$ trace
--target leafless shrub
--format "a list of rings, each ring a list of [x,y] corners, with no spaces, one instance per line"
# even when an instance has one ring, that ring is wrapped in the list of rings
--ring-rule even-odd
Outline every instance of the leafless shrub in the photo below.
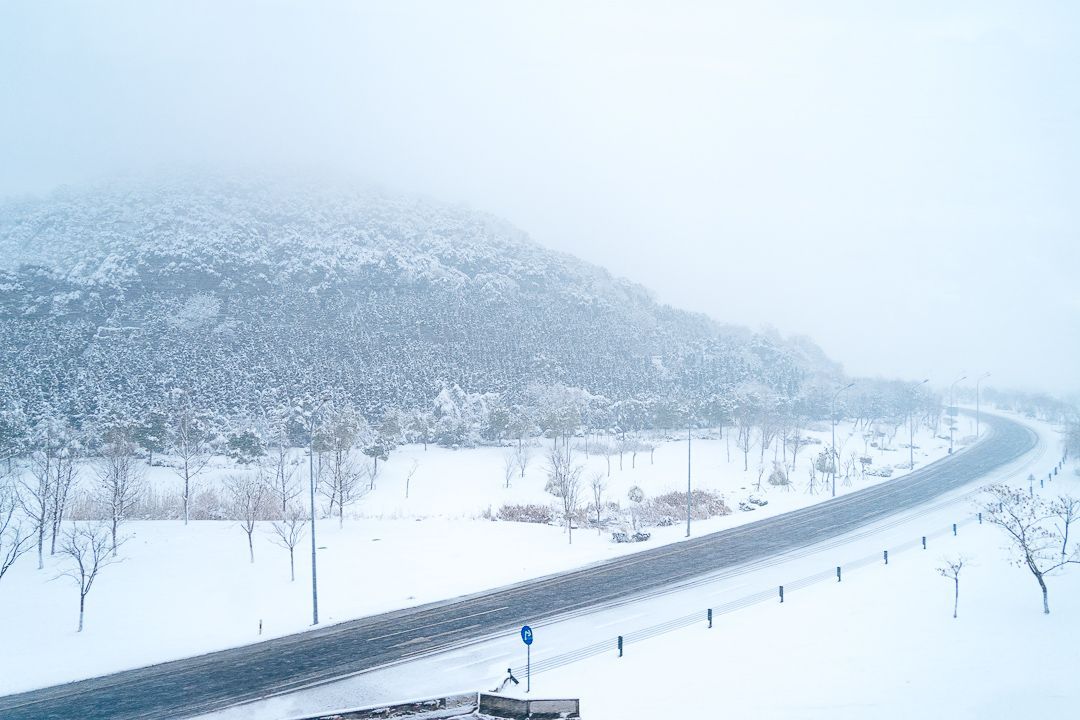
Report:
[[[63,535],[58,552],[70,560],[69,566],[61,572],[60,577],[69,577],[79,585],[79,608],[78,633],[83,631],[86,599],[98,575],[103,568],[118,561],[116,557],[116,543],[112,538],[111,526],[104,523],[92,523],[82,524],[74,523]]]
[[[503,504],[496,513],[497,520],[531,523],[550,524],[554,521],[554,514],[550,505],[534,504]]]
[[[649,499],[641,504],[641,520],[648,525],[664,526],[686,521],[687,497],[686,492],[672,491]],[[695,489],[690,494],[691,520],[703,520],[713,517],[731,514],[731,510],[726,504],[721,496],[709,490]]]

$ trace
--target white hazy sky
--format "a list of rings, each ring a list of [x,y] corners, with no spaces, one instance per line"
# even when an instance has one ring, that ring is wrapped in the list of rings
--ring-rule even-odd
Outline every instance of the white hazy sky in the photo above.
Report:
[[[329,166],[393,187],[462,202],[507,217],[545,245],[577,254],[652,288],[660,300],[729,321],[811,335],[851,373],[922,378],[946,384],[961,373],[993,372],[997,383],[1049,390],[1080,389],[1080,5],[1070,2],[656,2],[652,3],[172,2],[51,3],[5,0],[0,6],[0,195],[37,193],[122,172],[179,164]]]

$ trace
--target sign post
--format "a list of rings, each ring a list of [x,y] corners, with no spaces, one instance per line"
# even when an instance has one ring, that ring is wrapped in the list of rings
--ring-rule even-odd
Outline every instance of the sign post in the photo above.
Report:
[[[527,683],[526,692],[528,693],[531,689],[531,645],[533,641],[533,632],[530,626],[526,625],[521,628],[521,638],[526,646],[527,654],[527,662],[526,671]]]

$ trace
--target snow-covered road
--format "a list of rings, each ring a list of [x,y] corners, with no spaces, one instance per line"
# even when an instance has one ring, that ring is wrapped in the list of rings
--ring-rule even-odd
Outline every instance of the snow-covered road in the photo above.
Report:
[[[628,706],[612,696],[617,693],[667,703],[667,685],[678,686],[682,674],[699,673],[717,683],[715,663],[723,656],[725,672],[737,669],[731,657],[768,655],[771,647],[778,653],[793,640],[778,631],[787,616],[812,612],[821,627],[833,627],[857,604],[862,609],[904,596],[904,588],[921,588],[923,575],[932,576],[929,585],[947,595],[944,581],[933,572],[942,555],[978,546],[980,555],[994,555],[996,536],[975,520],[977,489],[986,483],[1027,477],[1028,473],[1044,474],[1058,459],[1058,439],[1053,429],[1037,423],[1027,423],[1041,437],[1037,449],[986,477],[978,485],[955,489],[931,503],[825,542],[696,579],[676,589],[612,603],[602,608],[534,624],[533,665],[543,671],[533,677],[536,694],[582,696],[592,717],[630,716]],[[276,718],[338,708],[494,686],[510,665],[517,669],[524,662],[524,649],[517,635],[508,631],[504,636],[327,684],[215,714],[215,718]],[[813,624],[800,629],[803,647],[849,646],[853,658],[867,647],[844,632],[818,639]],[[682,617],[693,624],[652,639],[630,640],[652,634],[657,626],[679,625]],[[631,658],[641,673],[628,683],[620,672]],[[615,658],[615,637],[626,636],[625,658]],[[756,698],[752,684],[723,682],[732,691],[742,688]],[[717,609],[712,630],[707,629],[706,608]],[[838,588],[833,572],[837,565],[847,568]],[[777,588],[785,584],[785,605],[779,606]],[[885,568],[881,551],[890,550],[890,565]],[[698,696],[698,711],[710,706],[709,701]],[[734,649],[736,636],[751,646]],[[710,643],[711,650],[686,645]],[[927,536],[928,548],[922,551],[921,537]],[[959,523],[957,536],[952,536],[952,523]],[[640,674],[657,676],[654,684]],[[920,582],[905,579],[914,572]],[[785,705],[788,714],[799,705]],[[641,688],[627,694],[626,687]]]

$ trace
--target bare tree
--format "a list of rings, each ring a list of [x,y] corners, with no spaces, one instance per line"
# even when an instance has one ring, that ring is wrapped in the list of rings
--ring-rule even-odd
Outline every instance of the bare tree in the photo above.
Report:
[[[517,454],[516,449],[510,449],[504,454],[503,461],[504,488],[510,488],[511,481],[517,471]]]
[[[432,413],[428,411],[419,411],[412,417],[410,425],[415,435],[422,442],[425,452],[429,443],[433,426],[435,421]]]
[[[1005,485],[996,485],[989,488],[992,500],[983,508],[988,522],[1002,529],[1011,542],[1014,564],[1028,569],[1039,584],[1042,593],[1044,613],[1049,615],[1048,592],[1045,577],[1071,563],[1080,563],[1080,546],[1072,548],[1072,552],[1061,553],[1066,543],[1059,526],[1053,522],[1058,518],[1054,508],[1041,498],[1032,496]]]
[[[736,425],[736,444],[738,448],[744,454],[744,472],[748,470],[748,455],[753,443],[753,427],[749,419],[739,418]]]
[[[808,464],[808,479],[807,492],[812,495],[815,495],[817,490],[817,463],[811,460]]]
[[[572,522],[580,503],[582,466],[574,461],[572,451],[567,443],[565,450],[553,447],[548,457],[548,481],[546,490],[560,499],[568,533],[569,542],[572,543]]]
[[[339,527],[343,526],[344,508],[357,500],[368,492],[372,485],[363,482],[372,471],[371,467],[358,465],[352,449],[342,446],[338,446],[326,453],[325,467],[320,472],[320,491],[328,500],[328,516],[333,517],[335,503],[338,509]]]
[[[611,442],[603,441],[594,442],[592,450],[593,454],[603,456],[606,462],[606,476],[610,478],[611,472],[611,459],[617,452],[615,447]]]
[[[288,550],[290,563],[290,580],[295,582],[295,573],[294,552],[303,537],[308,518],[306,510],[300,504],[292,504],[286,508],[281,519],[272,523],[272,530],[275,536],[272,541]]]
[[[405,490],[405,496],[407,500],[409,498],[411,481],[417,471],[419,463],[414,459],[406,475]]]
[[[515,449],[515,455],[516,461],[521,478],[523,478],[526,470],[531,458],[531,449],[519,439]]]
[[[340,503],[342,480],[347,481],[346,473],[357,472],[350,456],[356,440],[356,432],[353,415],[346,410],[336,411],[332,407],[328,409],[315,449],[318,453],[318,467],[319,491],[327,500],[327,517],[333,517],[335,505]]]
[[[371,434],[365,420],[351,407],[330,408],[320,438],[321,453],[327,457],[321,464],[325,466],[320,471],[320,491],[328,500],[328,515],[332,518],[335,502],[338,508],[339,527],[343,525],[344,507],[354,502],[374,487],[374,474],[378,472],[377,457],[376,463],[368,467],[362,467],[356,462],[354,448]],[[360,488],[361,480],[367,478],[366,488]]]
[[[627,440],[625,449],[631,454],[631,468],[636,470],[636,455],[643,450],[643,445],[639,439],[632,437]]]
[[[37,460],[38,471],[51,474],[45,483],[49,494],[47,523],[50,531],[50,554],[55,554],[57,540],[66,511],[70,494],[77,480],[77,459],[79,444],[77,437],[67,421],[53,417],[48,417],[36,427],[37,442],[39,449]]]
[[[758,429],[759,445],[760,452],[759,459],[759,465],[764,466],[764,456],[765,452],[771,445],[777,434],[777,420],[774,414],[770,411],[762,411],[759,417],[760,425]]]
[[[257,522],[265,513],[266,485],[253,471],[228,475],[225,479],[224,483],[229,499],[232,511],[239,520],[241,528],[245,533],[248,541],[250,562],[254,564],[253,535]]]
[[[1068,545],[1071,525],[1080,520],[1080,499],[1066,495],[1062,495],[1052,502],[1050,509],[1055,518],[1056,531],[1060,534],[1062,539],[1061,550],[1061,559],[1065,560],[1068,553]]]
[[[654,456],[656,448],[656,444],[648,441],[640,442],[641,452],[648,452],[649,455],[650,465],[654,465]]]
[[[16,514],[19,508],[19,502],[15,488],[4,479],[0,478],[0,580],[21,555],[29,551],[33,546],[34,535],[26,530]]]
[[[788,437],[791,447],[791,453],[792,457],[791,464],[791,471],[794,472],[796,468],[797,456],[800,449],[803,444],[802,431],[802,423],[799,415],[793,414],[791,420],[791,425]]]
[[[380,459],[387,460],[387,455],[376,452],[374,455],[370,455],[373,459],[372,465],[364,470],[362,474],[368,479],[367,490],[374,490],[376,481],[382,472],[378,464]],[[364,449],[364,454],[368,454],[376,448],[369,447]]]
[[[301,496],[301,490],[297,478],[297,466],[289,460],[289,449],[285,438],[282,433],[275,440],[274,447],[271,455],[272,471],[270,479],[271,491],[276,506],[284,517],[293,500]]]
[[[592,492],[593,503],[595,508],[598,534],[601,534],[601,521],[602,503],[603,495],[606,489],[606,484],[604,480],[604,476],[600,473],[595,473],[592,478],[590,484],[590,488]]]
[[[52,500],[50,504],[50,523],[51,527],[50,540],[50,554],[56,554],[57,538],[60,533],[63,521],[65,517],[71,492],[77,482],[78,477],[76,448],[74,443],[69,442],[57,448],[52,463],[53,477],[51,483]]]
[[[184,525],[189,523],[190,506],[195,480],[208,464],[210,455],[206,447],[206,430],[202,421],[195,413],[188,395],[184,393],[174,412],[169,433],[169,445],[180,464],[173,469],[182,481],[182,500]]]
[[[117,533],[122,523],[127,519],[141,497],[143,490],[143,465],[136,461],[134,444],[130,439],[126,429],[114,428],[108,432],[96,465],[98,498],[105,511],[110,525],[112,553],[116,554],[118,543]]]
[[[43,550],[46,533],[50,534],[50,554],[55,554],[58,534],[67,510],[68,499],[77,479],[76,461],[78,442],[67,422],[48,415],[35,429],[35,444],[38,448],[31,457],[30,468],[33,480],[21,482],[23,489],[20,495],[24,503],[23,511],[33,522],[38,539],[39,553],[39,570],[43,567]]]
[[[86,599],[98,575],[103,568],[116,562],[115,543],[112,543],[112,552],[110,556],[110,529],[104,524],[76,524],[63,533],[59,551],[61,555],[67,557],[71,562],[70,566],[60,573],[60,577],[68,577],[75,581],[79,588],[79,610],[78,633],[83,631]]]
[[[949,558],[943,558],[944,565],[936,569],[939,574],[954,581],[954,604],[953,619],[957,618],[958,612],[959,580],[961,572],[967,561],[964,556],[959,556],[953,559]]]
[[[645,498],[644,492],[641,487],[634,485],[627,492],[627,497],[631,504],[631,522],[633,531],[636,533],[638,529],[638,519],[641,513],[641,508]]]
[[[32,535],[36,538],[36,542],[39,570],[44,567],[43,558],[44,543],[46,532],[52,513],[51,505],[53,500],[52,479],[52,458],[48,452],[38,451],[31,456],[29,478],[25,477],[19,481],[20,488],[17,497],[24,514],[31,524]]]
[[[344,508],[351,505],[367,494],[373,485],[370,481],[366,486],[363,482],[365,475],[369,475],[374,472],[374,467],[364,467],[360,468],[351,462],[351,456],[346,455],[346,463],[340,467],[333,465],[331,469],[331,474],[337,473],[337,478],[339,497],[339,528],[343,526]]]

